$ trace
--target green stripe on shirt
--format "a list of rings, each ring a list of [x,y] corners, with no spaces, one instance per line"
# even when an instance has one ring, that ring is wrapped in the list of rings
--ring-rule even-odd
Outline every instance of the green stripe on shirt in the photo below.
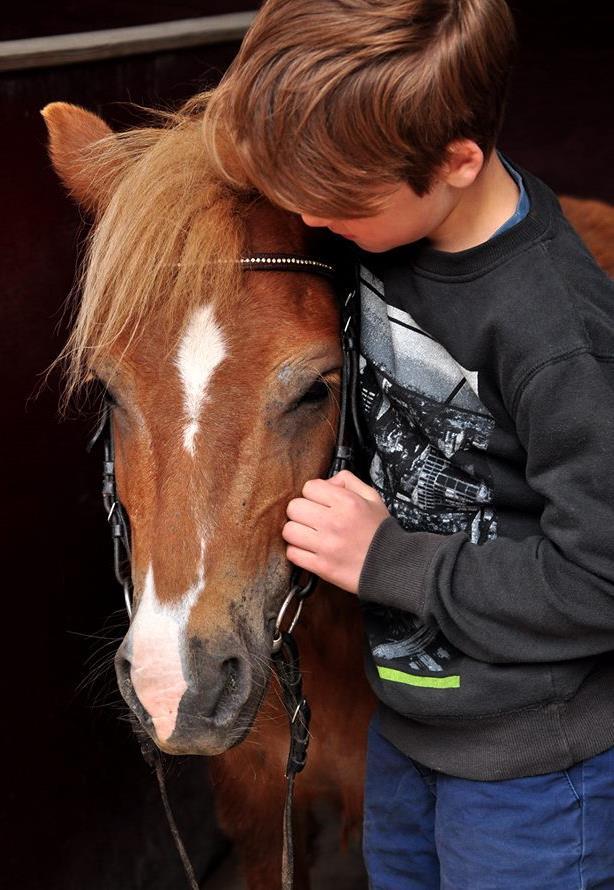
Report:
[[[411,674],[377,665],[377,668],[380,678],[391,681],[415,686],[433,688],[460,688],[460,675],[453,675],[442,677],[429,677]]]

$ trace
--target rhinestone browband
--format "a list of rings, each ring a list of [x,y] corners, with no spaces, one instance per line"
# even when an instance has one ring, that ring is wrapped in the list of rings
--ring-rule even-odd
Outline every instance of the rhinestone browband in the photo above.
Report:
[[[260,254],[252,256],[240,258],[239,262],[244,267],[248,269],[259,270],[270,268],[284,269],[300,267],[329,276],[334,277],[336,273],[336,267],[329,263],[311,258],[291,255],[275,254]]]

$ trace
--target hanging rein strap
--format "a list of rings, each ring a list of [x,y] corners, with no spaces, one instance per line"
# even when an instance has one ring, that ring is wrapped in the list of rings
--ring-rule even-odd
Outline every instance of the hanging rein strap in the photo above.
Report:
[[[291,574],[290,590],[279,611],[272,643],[273,664],[280,683],[284,705],[289,720],[290,744],[285,775],[287,782],[283,819],[282,890],[293,890],[294,858],[292,820],[292,808],[295,776],[305,768],[309,735],[310,707],[303,695],[298,649],[292,633],[299,618],[304,600],[314,591],[318,580],[317,576],[294,567]],[[357,287],[342,288],[341,323],[342,366],[339,425],[332,460],[327,474],[328,478],[354,465],[353,438],[361,448],[363,444],[358,407],[358,355],[355,320]],[[132,593],[130,528],[128,520],[117,494],[114,443],[111,425],[111,405],[105,401],[100,423],[88,445],[88,452],[102,436],[104,447],[102,494],[113,543],[114,567],[116,579],[123,589],[127,614],[132,618]],[[239,260],[245,271],[293,271],[319,274],[340,284],[335,266],[323,260],[288,254],[256,254]],[[168,823],[191,890],[198,890],[198,882],[182,841],[169,803],[160,751],[150,739],[139,734],[141,751],[145,760],[155,772]],[[286,631],[281,626],[292,600],[296,600],[295,612]]]
[[[281,685],[283,701],[289,721],[290,743],[285,775],[287,784],[283,815],[282,880],[282,890],[291,890],[293,885],[294,867],[294,856],[292,818],[292,810],[295,776],[305,768],[309,738],[310,707],[303,694],[297,643],[291,633],[282,631],[282,645],[273,656],[274,666]]]

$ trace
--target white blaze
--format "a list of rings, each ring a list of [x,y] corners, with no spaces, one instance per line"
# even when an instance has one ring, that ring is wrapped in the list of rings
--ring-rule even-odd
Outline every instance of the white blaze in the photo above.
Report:
[[[194,441],[200,427],[199,421],[201,409],[206,399],[207,386],[215,370],[226,356],[226,343],[221,329],[216,321],[211,306],[205,305],[196,309],[186,327],[179,346],[175,362],[178,368],[183,386],[183,404],[187,422],[184,428],[183,445],[190,454],[194,456],[195,448]]]
[[[196,582],[188,589],[179,602],[169,605],[161,603],[156,596],[153,568],[150,563],[146,576],[145,584],[131,628],[131,678],[135,692],[143,706],[151,716],[158,738],[162,741],[167,740],[174,731],[180,701],[187,688],[182,666],[181,653],[190,612],[204,586],[204,542],[201,548],[201,559]]]

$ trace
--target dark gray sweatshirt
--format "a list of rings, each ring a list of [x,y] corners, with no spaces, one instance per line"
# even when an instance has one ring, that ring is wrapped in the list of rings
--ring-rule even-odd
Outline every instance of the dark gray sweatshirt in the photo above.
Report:
[[[359,595],[365,608],[367,675],[381,703],[381,732],[405,753],[428,766],[461,777],[493,780],[559,770],[614,745],[614,284],[602,273],[564,218],[555,195],[538,179],[521,169],[531,208],[524,220],[480,246],[458,253],[437,252],[422,241],[382,254],[361,253],[361,383],[364,412],[371,439],[370,477],[392,513],[375,534],[360,579]]]

